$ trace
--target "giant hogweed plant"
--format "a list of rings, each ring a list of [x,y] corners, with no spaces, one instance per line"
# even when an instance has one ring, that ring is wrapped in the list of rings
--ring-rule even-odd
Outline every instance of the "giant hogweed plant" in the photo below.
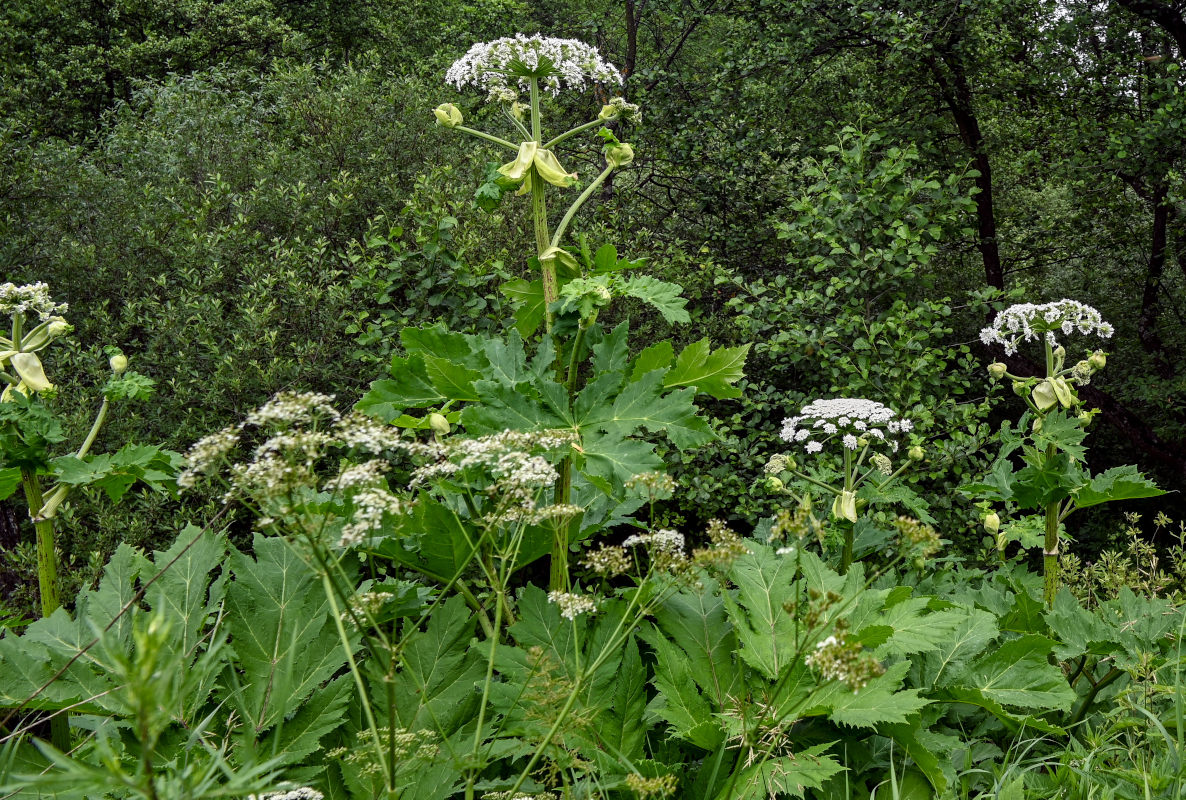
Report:
[[[641,498],[626,499],[625,483],[634,475],[662,468],[653,446],[637,434],[662,432],[681,451],[711,442],[714,434],[691,401],[700,392],[718,398],[734,398],[748,346],[712,350],[706,338],[676,354],[670,341],[658,341],[632,357],[626,322],[607,332],[598,322],[599,314],[617,297],[634,297],[654,307],[670,324],[690,321],[680,287],[643,274],[629,274],[645,262],[621,257],[614,246],[568,245],[574,218],[609,176],[633,161],[634,151],[604,125],[636,121],[639,108],[616,97],[594,119],[548,138],[544,132],[545,98],[593,84],[621,84],[621,75],[592,48],[578,41],[519,35],[475,45],[448,70],[447,80],[459,89],[471,87],[486,91],[488,104],[498,109],[510,139],[465,125],[462,111],[447,102],[433,111],[442,127],[501,147],[513,155],[508,163],[491,165],[475,201],[492,210],[511,192],[530,195],[530,215],[535,235],[534,254],[526,260],[534,276],[511,281],[502,288],[515,307],[513,328],[504,340],[458,335],[439,330],[406,329],[401,336],[404,354],[392,359],[389,378],[375,382],[357,408],[402,427],[461,425],[468,433],[482,435],[504,430],[568,429],[573,435],[567,454],[559,462],[553,501],[583,507],[583,516],[554,521],[549,584],[553,590],[567,589],[569,547],[639,508]],[[562,167],[557,147],[598,128],[606,166],[581,189],[556,222],[548,209],[548,193],[579,189],[578,176]],[[528,362],[523,343],[542,327],[543,331]]]
[[[62,315],[68,310],[67,304],[54,302],[45,283],[19,286],[7,283],[0,285],[0,314],[9,317],[8,336],[0,336],[0,382],[5,386],[0,394],[0,501],[21,490],[34,528],[41,616],[47,617],[62,605],[54,520],[61,506],[76,489],[87,486],[102,488],[112,501],[119,501],[137,481],[156,491],[171,491],[177,456],[156,447],[129,444],[114,453],[95,454],[91,451],[114,402],[145,399],[152,391],[153,380],[127,370],[128,360],[117,348],[108,348],[112,375],[102,389],[102,400],[88,433],[72,453],[54,456],[51,449],[67,439],[60,421],[44,399],[56,391],[47,376],[40,354],[72,329]],[[64,715],[53,720],[53,740],[58,747],[65,748],[70,738]]]
[[[1001,429],[1001,450],[985,480],[962,488],[967,495],[981,500],[987,510],[990,502],[1006,502],[1021,511],[1042,511],[1041,540],[1044,575],[1044,600],[1047,608],[1053,607],[1059,586],[1059,547],[1065,519],[1074,511],[1112,501],[1153,497],[1165,494],[1131,465],[1116,467],[1094,476],[1085,468],[1087,427],[1096,412],[1084,410],[1075,387],[1086,385],[1106,364],[1106,355],[1098,349],[1068,367],[1066,348],[1058,343],[1057,336],[1077,334],[1109,338],[1114,330],[1094,308],[1070,299],[1042,304],[1016,304],[999,313],[992,324],[980,332],[985,345],[1002,345],[1007,356],[1015,354],[1022,342],[1040,341],[1044,352],[1044,376],[1024,379],[1009,373],[1006,364],[995,362],[987,369],[994,380],[1009,379],[1028,408],[1015,426],[1006,423]],[[1000,550],[1013,538],[1021,541],[1024,547],[1034,546],[1032,527],[1021,521],[1001,531],[999,515],[989,510],[985,516],[986,529],[997,536]],[[1015,469],[1012,457],[1018,453],[1024,466]]]

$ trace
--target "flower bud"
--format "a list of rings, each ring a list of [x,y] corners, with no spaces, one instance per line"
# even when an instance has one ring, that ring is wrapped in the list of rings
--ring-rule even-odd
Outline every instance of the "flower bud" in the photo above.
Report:
[[[853,523],[857,522],[857,512],[855,492],[848,491],[844,491],[835,497],[831,511],[834,518],[846,520]]]
[[[115,354],[109,360],[109,365],[112,371],[117,375],[122,373],[128,368],[128,359],[122,354]]]
[[[453,128],[459,125],[463,122],[463,116],[459,109],[452,103],[446,103],[440,105],[434,109],[433,113],[436,118],[437,123],[447,128]]]
[[[925,456],[925,451],[920,445],[913,445],[907,452],[908,458],[913,461],[918,462],[923,460]]]
[[[1102,351],[1097,350],[1088,358],[1088,362],[1092,368],[1097,371],[1102,370],[1106,364],[1106,354]]]
[[[74,328],[63,318],[59,317],[51,320],[47,328],[48,335],[53,338],[63,335],[71,331]]]
[[[1006,365],[1000,362],[994,362],[988,366],[988,372],[991,378],[995,380],[999,380],[1004,377],[1007,370]]]
[[[620,116],[621,110],[620,106],[609,104],[602,105],[602,107],[598,115],[598,119],[604,121],[611,121],[618,118]]]
[[[634,160],[634,154],[632,148],[629,144],[619,143],[608,145],[605,149],[605,153],[607,164],[616,168],[619,168],[628,164]]]
[[[773,492],[782,492],[785,488],[784,482],[776,476],[768,476],[766,479],[766,487]]]
[[[428,419],[429,427],[437,434],[442,436],[448,434],[452,428],[446,417],[442,414],[434,412],[428,415]]]
[[[985,531],[990,534],[995,535],[998,531],[1000,527],[1000,517],[994,512],[990,512],[983,518],[982,523]]]
[[[1012,388],[1015,394],[1019,396],[1024,396],[1026,393],[1026,385],[1024,381],[1015,380],[1012,384]]]

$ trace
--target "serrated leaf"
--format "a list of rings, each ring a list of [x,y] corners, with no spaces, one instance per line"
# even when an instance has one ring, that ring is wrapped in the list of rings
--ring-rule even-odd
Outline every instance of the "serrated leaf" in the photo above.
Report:
[[[808,748],[793,755],[771,758],[743,770],[731,795],[719,794],[715,800],[765,800],[786,795],[804,798],[806,789],[820,789],[825,781],[846,769],[829,756],[823,754],[832,744],[828,743]]]
[[[258,734],[268,730],[338,670],[347,661],[330,615],[330,607],[317,575],[284,539],[256,535],[253,544],[254,558],[236,550],[231,553],[230,566],[235,578],[227,590],[227,626],[242,674],[242,690],[232,700]]]
[[[724,740],[724,733],[720,725],[713,717],[712,708],[699,691],[686,657],[681,650],[663,636],[657,628],[644,626],[639,632],[651,646],[655,655],[653,682],[658,693],[650,708],[662,719],[668,723],[676,736],[707,750],[713,750]]]
[[[482,373],[445,358],[440,358],[427,354],[423,354],[426,373],[434,388],[447,400],[466,401],[477,401],[479,397],[473,383],[484,378]]]
[[[913,689],[900,691],[902,680],[910,668],[909,661],[900,661],[888,668],[884,674],[872,679],[857,692],[853,692],[843,682],[831,681],[812,694],[813,709],[818,713],[826,714],[831,721],[851,727],[874,728],[883,723],[902,723],[932,701],[919,696],[918,690]]]
[[[584,470],[594,479],[600,479],[615,490],[621,489],[625,481],[643,472],[652,472],[662,468],[664,462],[654,453],[654,444],[613,433],[604,433],[595,430],[584,433],[581,444]]]
[[[633,761],[642,757],[646,730],[644,718],[647,701],[647,674],[642,662],[637,643],[632,635],[624,646],[623,655],[614,690],[612,712],[605,714],[605,720],[599,727],[598,735],[618,753]]]
[[[1004,642],[968,667],[959,677],[957,686],[973,691],[990,700],[1005,706],[1030,709],[1051,709],[1068,710],[1076,697],[1061,671],[1048,662],[1055,642],[1043,636],[1032,634]]]
[[[665,370],[671,366],[675,354],[670,340],[663,340],[646,348],[636,356],[631,374],[631,381],[637,381],[647,373],[658,370]]]
[[[735,660],[737,641],[716,581],[706,575],[702,580],[704,588],[698,591],[681,591],[672,595],[654,610],[653,616],[660,630],[682,650],[691,670],[692,677],[708,697],[719,707],[724,707],[739,688],[742,678],[742,672]]]
[[[665,282],[647,275],[635,275],[619,283],[619,291],[624,295],[639,299],[655,307],[669,324],[687,323],[691,320],[686,308],[687,299],[681,296],[683,288],[677,284]]]
[[[301,705],[292,718],[282,722],[260,742],[260,750],[279,760],[279,765],[299,764],[321,747],[320,739],[343,723],[348,703],[351,699],[352,679],[348,674],[337,677],[312,695],[308,701]]]
[[[709,340],[705,338],[689,345],[679,354],[674,365],[665,374],[663,384],[665,388],[686,386],[694,388],[696,392],[707,394],[718,399],[740,398],[742,392],[733,384],[742,378],[744,365],[750,346],[746,344],[738,347],[710,350]]]
[[[411,633],[405,643],[401,668],[392,683],[395,698],[394,710],[398,725],[409,730],[428,729],[447,737],[471,719],[476,708],[478,685],[484,674],[483,661],[469,645],[474,629],[475,621],[461,596],[454,595],[431,614],[424,630]]]
[[[521,278],[507,282],[500,287],[500,291],[514,303],[515,330],[526,339],[538,330],[545,317],[545,302],[542,281],[538,280],[529,282]]]
[[[1081,462],[1085,459],[1086,450],[1082,443],[1088,434],[1077,418],[1068,416],[1064,411],[1055,411],[1044,418],[1041,429],[1033,435],[1036,448],[1043,451],[1049,443],[1064,452],[1074,461]]]
[[[620,373],[625,371],[626,366],[629,355],[629,323],[625,321],[615,326],[613,330],[601,336],[599,341],[592,345],[593,360],[592,365],[594,375],[601,376],[609,372]]]
[[[796,618],[785,611],[784,605],[794,599],[793,586],[796,570],[795,559],[775,557],[769,547],[753,545],[750,552],[734,560],[729,575],[738,588],[735,601],[725,600],[731,620],[741,646],[739,653],[743,660],[770,680],[777,680],[783,670],[791,665],[799,644],[796,640]]]
[[[359,411],[389,423],[396,419],[407,409],[433,407],[445,402],[447,398],[434,386],[429,378],[423,357],[417,354],[407,358],[393,357],[388,371],[393,377],[372,382],[370,388],[354,407]]]
[[[642,428],[654,432],[665,432],[673,443],[682,450],[698,446],[713,440],[715,436],[704,419],[698,416],[696,407],[692,403],[694,391],[686,389],[659,394],[663,376],[662,371],[655,371],[634,382],[627,383],[615,400],[612,408],[593,408],[584,422],[585,426],[594,425],[609,433],[627,436]]]
[[[925,653],[920,661],[922,676],[912,681],[914,685],[922,686],[931,685],[940,686],[955,679],[963,665],[981,653],[988,644],[1000,635],[995,615],[979,609],[964,610],[966,618],[957,625],[950,635],[937,650]]]
[[[1092,478],[1088,485],[1080,488],[1073,493],[1075,508],[1084,508],[1112,501],[1147,498],[1166,494],[1140,472],[1134,464],[1111,468]]]

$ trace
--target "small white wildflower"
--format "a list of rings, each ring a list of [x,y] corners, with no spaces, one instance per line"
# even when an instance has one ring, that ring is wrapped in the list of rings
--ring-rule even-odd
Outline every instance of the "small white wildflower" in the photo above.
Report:
[[[186,465],[178,477],[178,485],[183,489],[193,488],[198,476],[205,473],[215,466],[236,446],[240,438],[240,429],[236,426],[230,426],[204,437],[193,444],[185,456]]]
[[[341,531],[340,547],[346,548],[362,544],[370,535],[381,527],[386,514],[403,514],[406,510],[406,506],[400,498],[388,491],[380,488],[366,488],[351,497],[354,510],[351,520]]]
[[[347,489],[368,486],[377,486],[381,484],[387,469],[386,462],[379,460],[371,460],[358,464],[351,465],[344,469],[339,476],[326,482],[325,487],[326,491],[342,491]]]
[[[287,392],[280,392],[258,409],[248,415],[245,421],[246,425],[261,427],[271,425],[292,426],[312,423],[321,418],[327,418],[335,422],[339,420],[341,415],[333,406],[334,396],[310,392],[305,393]]]
[[[323,800],[324,796],[320,791],[307,787],[300,787],[302,788],[279,792],[272,792],[259,795],[248,795],[249,800]]]
[[[842,439],[842,443],[844,447],[850,450],[856,450],[858,445],[856,436],[852,434],[846,434]]]
[[[553,591],[548,594],[549,602],[557,605],[562,617],[573,621],[578,615],[586,613],[594,613],[597,609],[597,603],[594,596],[557,591]]]
[[[375,454],[398,448],[404,444],[400,439],[400,433],[398,428],[380,422],[356,411],[339,420],[334,429],[335,435],[344,446],[357,448]]]
[[[677,531],[666,529],[661,530],[646,534],[638,534],[632,535],[622,542],[622,547],[644,546],[671,554],[683,552],[685,544],[685,537]]]

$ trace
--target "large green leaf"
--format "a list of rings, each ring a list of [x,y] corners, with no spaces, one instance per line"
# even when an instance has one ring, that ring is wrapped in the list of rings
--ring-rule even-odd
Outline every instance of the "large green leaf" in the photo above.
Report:
[[[654,650],[655,661],[653,682],[658,693],[650,705],[650,710],[670,725],[673,734],[706,750],[713,750],[724,740],[724,733],[719,722],[714,719],[713,709],[697,688],[692,667],[683,651],[659,632],[657,628],[643,626],[641,630],[643,637]]]
[[[705,338],[688,345],[678,356],[674,365],[665,374],[663,384],[666,388],[689,386],[700,392],[720,399],[741,397],[741,391],[734,384],[743,377],[743,368],[750,344],[729,348],[720,348],[710,352],[709,340]]]
[[[522,337],[529,337],[537,331],[545,316],[545,303],[542,280],[529,281],[520,278],[504,283],[499,290],[515,304],[515,328]]]
[[[696,591],[685,590],[674,594],[655,610],[654,618],[663,634],[683,650],[693,678],[707,696],[719,707],[724,707],[740,688],[742,674],[736,661],[737,637],[728,618],[726,608],[716,581],[706,576],[702,580],[704,589]]]
[[[406,358],[393,356],[389,370],[390,378],[372,382],[370,388],[355,406],[357,410],[390,423],[400,416],[405,409],[430,407],[438,405],[447,399],[433,384],[428,375],[424,358],[418,354]]]
[[[471,719],[476,710],[480,682],[484,674],[484,662],[470,644],[476,622],[459,595],[455,595],[437,608],[431,615],[423,631],[413,632],[405,641],[402,666],[391,683],[394,694],[394,713],[398,725],[408,730],[431,730],[446,738]],[[382,684],[377,682],[377,696],[386,707]]]
[[[241,710],[246,722],[260,733],[271,728],[345,664],[346,657],[331,617],[330,606],[317,574],[283,538],[266,537],[257,534],[253,542],[254,558],[234,550],[229,559],[235,578],[227,590],[227,625],[242,674],[242,688],[232,702]]]
[[[740,646],[739,654],[743,660],[770,680],[777,680],[781,673],[792,664],[801,642],[796,640],[798,627],[794,615],[787,612],[783,607],[795,599],[793,584],[796,574],[796,560],[775,556],[768,547],[751,545],[751,551],[734,561],[729,574],[738,589],[735,601],[723,594]]]
[[[21,487],[22,482],[21,471],[19,467],[12,467],[0,469],[0,500],[6,499],[14,493],[17,489]]]
[[[1112,468],[1092,478],[1089,484],[1073,492],[1073,500],[1076,508],[1084,508],[1112,501],[1147,498],[1163,495],[1165,491],[1161,490],[1150,480],[1140,473],[1134,464]]]
[[[967,667],[952,684],[1005,706],[1027,709],[1051,709],[1068,710],[1076,697],[1062,672],[1049,662],[1054,642],[1043,636],[1031,634],[1002,643]]]

